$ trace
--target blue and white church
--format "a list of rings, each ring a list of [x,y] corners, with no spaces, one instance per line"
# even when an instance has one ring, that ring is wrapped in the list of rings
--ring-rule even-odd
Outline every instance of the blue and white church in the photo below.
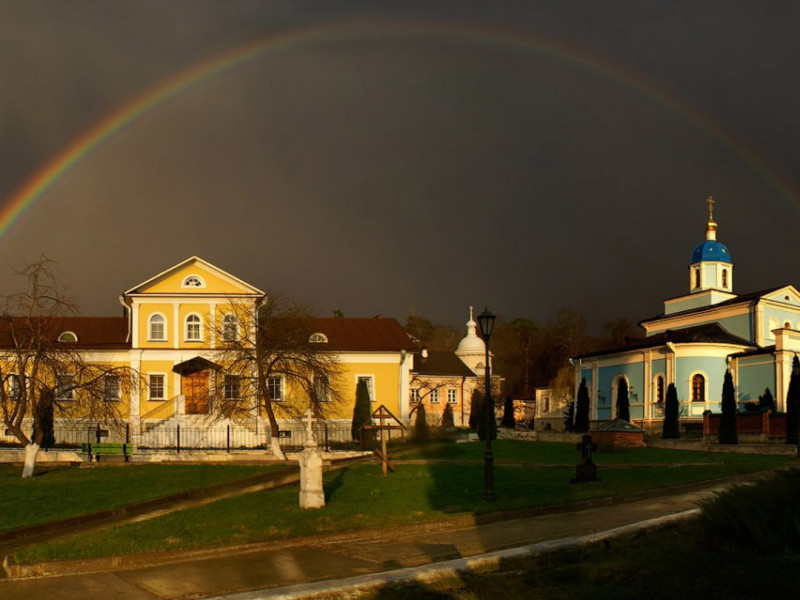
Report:
[[[571,357],[576,375],[575,390],[584,377],[590,390],[592,420],[604,420],[617,418],[617,389],[622,379],[628,382],[631,420],[645,428],[660,426],[667,386],[674,382],[681,405],[680,415],[683,421],[701,420],[704,411],[721,412],[721,392],[725,371],[731,369],[741,409],[744,403],[755,401],[769,388],[775,399],[779,411],[784,411],[793,355],[800,351],[800,294],[794,286],[788,285],[741,295],[734,293],[734,265],[728,248],[717,239],[717,225],[713,217],[714,200],[708,198],[709,216],[706,226],[706,239],[694,248],[688,266],[689,293],[665,300],[662,313],[638,322],[645,331],[645,338],[631,340],[626,346]]]

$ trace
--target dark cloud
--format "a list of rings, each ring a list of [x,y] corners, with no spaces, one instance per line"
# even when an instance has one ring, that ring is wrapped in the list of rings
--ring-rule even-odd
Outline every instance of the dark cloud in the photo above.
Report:
[[[774,3],[770,12],[748,3],[631,3],[339,2],[209,2],[103,2],[0,2],[0,74],[5,92],[0,98],[0,193],[4,198],[81,133],[131,99],[180,72],[242,44],[299,29],[318,32],[223,73],[165,103],[91,153],[52,187],[0,242],[0,287],[12,287],[11,269],[43,252],[57,260],[85,313],[114,313],[116,294],[185,257],[196,253],[254,284],[352,315],[419,313],[458,324],[467,304],[486,304],[502,314],[546,319],[564,305],[584,310],[595,326],[620,314],[634,319],[658,312],[661,299],[686,291],[686,267],[691,248],[702,239],[706,194],[717,196],[720,233],[736,260],[735,288],[743,292],[795,280],[793,271],[778,256],[790,256],[799,219],[798,199],[781,192],[748,158],[756,156],[796,188],[800,122],[793,100],[798,90],[795,3]],[[552,36],[575,48],[572,57],[502,38],[502,27],[535,37]],[[724,131],[722,139],[697,118],[704,113]],[[618,65],[617,76],[597,67],[600,60]],[[342,24],[360,22],[357,36]]]

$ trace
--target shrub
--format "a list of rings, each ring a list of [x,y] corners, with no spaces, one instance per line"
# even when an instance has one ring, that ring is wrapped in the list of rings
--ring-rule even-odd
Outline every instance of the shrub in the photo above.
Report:
[[[736,408],[735,391],[730,370],[726,370],[722,391],[722,417],[720,423],[719,435],[718,439],[720,444],[738,444],[738,438],[736,416]]]
[[[630,422],[629,390],[627,381],[624,377],[620,378],[617,393],[617,417],[622,420]]]
[[[667,389],[664,408],[664,417],[662,435],[662,439],[678,439],[680,436],[679,421],[679,405],[676,388],[673,383],[670,383]]]
[[[800,411],[800,362],[796,354],[793,360],[791,376],[787,393],[786,408],[787,419],[786,422],[786,444],[797,444],[798,440],[798,426],[799,422],[798,415]]]
[[[501,422],[501,426],[505,428],[514,428],[516,424],[514,413],[514,409],[513,400],[510,396],[505,398],[504,403],[504,407],[503,416]]]
[[[575,423],[575,402],[570,402],[566,407],[563,413],[564,424],[564,428],[565,432],[570,432],[574,431]]]
[[[479,440],[484,441],[487,439],[487,434],[491,440],[495,440],[497,437],[497,424],[496,422],[494,400],[490,398],[487,402],[486,398],[481,404],[481,408],[477,430]],[[483,411],[485,410],[489,411],[488,417]],[[487,433],[487,421],[489,429]]]
[[[416,411],[416,416],[412,436],[412,440],[415,442],[424,444],[429,441],[429,433],[425,408],[423,404],[420,404]]]
[[[702,511],[700,519],[701,529],[707,542],[718,547],[731,547],[768,554],[800,551],[800,470],[793,469],[778,473],[769,479],[748,485],[738,485],[732,488],[715,494],[713,498],[700,503]]]
[[[447,429],[452,429],[455,427],[454,422],[454,418],[452,406],[448,402],[445,406],[442,417],[442,428]]]
[[[759,403],[763,410],[767,410],[768,409],[774,412],[776,411],[776,407],[774,398],[769,388],[767,387],[763,395],[759,397]]]

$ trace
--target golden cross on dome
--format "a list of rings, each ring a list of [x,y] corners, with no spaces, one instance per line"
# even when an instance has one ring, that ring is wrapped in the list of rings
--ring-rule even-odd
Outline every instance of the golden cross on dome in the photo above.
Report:
[[[714,203],[713,197],[709,196],[707,199],[708,208],[709,212],[709,221],[713,223],[713,211]]]

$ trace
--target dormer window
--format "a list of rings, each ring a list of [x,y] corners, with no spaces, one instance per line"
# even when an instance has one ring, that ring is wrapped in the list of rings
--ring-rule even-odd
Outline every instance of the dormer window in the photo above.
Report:
[[[184,280],[182,286],[184,288],[204,288],[205,286],[203,279],[196,275],[188,275]]]
[[[58,342],[65,343],[76,343],[78,340],[77,336],[74,332],[70,331],[63,331],[58,337]]]
[[[328,338],[324,335],[326,334],[320,333],[318,332],[311,335],[309,339],[310,344],[311,343],[328,343]]]

